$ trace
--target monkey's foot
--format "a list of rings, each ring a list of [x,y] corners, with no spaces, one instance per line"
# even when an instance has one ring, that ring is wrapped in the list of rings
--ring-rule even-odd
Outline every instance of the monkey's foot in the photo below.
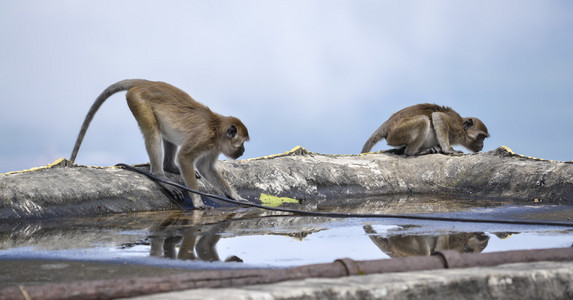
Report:
[[[193,209],[196,210],[208,210],[213,208],[211,207],[206,205],[202,203],[203,204],[197,205],[192,205],[194,206]]]
[[[232,200],[240,202],[248,203],[250,201],[246,199],[237,194],[232,195],[226,194],[225,195],[226,197]]]
[[[444,153],[439,145],[434,146],[429,148],[427,148],[419,152],[417,155],[435,154],[438,153]]]
[[[184,201],[185,196],[184,191],[177,187],[164,183],[159,183],[169,195],[172,198],[180,203],[183,203]]]
[[[175,174],[181,174],[179,168],[173,165],[174,166],[165,166],[164,169],[166,171]],[[196,172],[195,170],[195,176],[197,179],[201,179],[202,177],[197,170]]]
[[[179,174],[181,173],[178,167],[174,165],[169,166],[165,165],[164,168],[165,171],[175,174]]]
[[[396,148],[388,150],[388,152],[394,154],[399,155],[403,155],[405,154],[406,146],[403,146],[399,148]]]

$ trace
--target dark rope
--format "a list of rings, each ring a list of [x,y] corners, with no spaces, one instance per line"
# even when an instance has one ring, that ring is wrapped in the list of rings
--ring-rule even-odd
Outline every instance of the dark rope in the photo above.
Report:
[[[241,206],[246,206],[259,208],[267,210],[285,212],[302,215],[338,218],[381,218],[404,219],[439,221],[452,222],[485,223],[501,224],[524,225],[547,226],[554,226],[573,227],[573,223],[537,221],[517,220],[474,219],[470,218],[440,217],[432,216],[410,215],[382,214],[361,214],[347,213],[325,212],[320,212],[274,207],[270,207],[248,202],[237,201],[221,196],[202,192],[191,189],[183,185],[156,177],[148,172],[141,170],[123,163],[120,163],[115,166],[124,168],[144,175],[155,181],[171,185],[187,191],[193,193]],[[181,208],[183,207],[178,203],[176,203]]]

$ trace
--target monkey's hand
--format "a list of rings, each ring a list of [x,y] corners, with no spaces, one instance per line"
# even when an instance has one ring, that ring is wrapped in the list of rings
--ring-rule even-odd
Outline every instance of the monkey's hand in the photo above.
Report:
[[[194,208],[192,209],[197,210],[208,210],[212,208],[213,207],[208,206],[204,204],[199,204],[201,205],[194,206]]]
[[[241,202],[249,202],[248,200],[242,197],[235,192],[233,195],[227,194],[225,194],[227,198]]]
[[[442,152],[443,154],[454,155],[458,155],[463,154],[463,152],[458,150],[454,150],[454,149],[450,147],[449,149],[443,149]]]
[[[203,210],[210,209],[210,207],[204,204],[204,203],[200,195],[196,194],[191,194],[191,199],[193,206],[195,210]]]

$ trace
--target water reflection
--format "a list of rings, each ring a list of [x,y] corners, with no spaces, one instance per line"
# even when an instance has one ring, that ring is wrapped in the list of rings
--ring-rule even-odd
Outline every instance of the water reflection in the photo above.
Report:
[[[301,242],[319,231],[334,231],[337,226],[332,226],[342,221],[338,219],[319,217],[285,216],[261,215],[248,213],[221,215],[212,211],[194,211],[190,213],[175,212],[154,228],[148,239],[150,243],[150,256],[183,260],[222,261],[217,249],[217,244],[223,237],[227,239],[247,236],[258,237],[262,240],[271,235],[291,237]],[[421,226],[414,225],[389,226],[394,230],[385,230],[379,233],[372,224],[362,225],[361,221],[349,226],[361,227],[365,235],[379,250],[390,258],[417,255],[431,255],[438,251],[447,250],[456,250],[463,253],[481,253],[487,246],[492,234],[501,239],[506,239],[515,233],[507,232],[496,232],[489,234],[485,232],[458,232],[435,235],[430,233],[415,234]],[[244,262],[236,252],[224,258],[224,262]],[[255,245],[248,251],[255,251]],[[365,243],[363,238],[360,242]]]
[[[217,249],[217,244],[223,235],[229,236],[232,232],[227,232],[231,222],[226,221],[178,231],[169,230],[167,226],[149,236],[150,244],[150,256],[184,260],[221,261]],[[385,233],[379,236],[372,225],[364,225],[363,229],[373,243],[384,253],[390,257],[399,257],[415,255],[433,255],[436,251],[449,250],[455,250],[466,253],[480,253],[487,247],[489,239],[488,235],[482,232],[458,233],[439,235],[389,235]],[[299,232],[288,234],[275,233],[275,235],[295,236],[302,240],[312,232]],[[244,262],[236,254],[226,257],[225,262]]]
[[[221,236],[229,226],[230,222],[226,220],[213,224],[200,225],[200,221],[204,212],[202,211],[193,211],[190,218],[184,218],[179,214],[167,219],[159,225],[156,231],[150,237],[150,255],[156,257],[161,257],[184,260],[200,260],[212,262],[221,260],[216,249],[216,244],[221,238]],[[184,227],[193,227],[180,232],[175,232],[169,228],[175,224]],[[226,258],[224,262],[244,262],[238,256],[233,255]]]
[[[372,226],[366,224],[363,228],[375,245],[390,257],[400,257],[416,255],[428,256],[433,254],[438,251],[449,250],[456,250],[463,253],[480,253],[488,246],[489,236],[482,232],[457,233],[434,236],[428,235],[402,235],[386,236],[376,235],[377,233]]]
[[[573,240],[573,230],[565,228],[502,225],[494,224],[433,222],[396,219],[344,219],[323,217],[295,216],[253,209],[222,208],[217,210],[184,212],[178,211],[128,214],[97,218],[63,219],[52,221],[26,221],[15,223],[0,223],[0,258],[8,258],[28,252],[57,256],[66,259],[121,259],[158,257],[169,259],[170,263],[185,264],[191,262],[243,262],[250,265],[291,266],[312,263],[330,262],[337,258],[348,257],[359,260],[388,258],[415,255],[430,255],[437,251],[451,249],[466,253],[554,247],[569,247]],[[505,216],[510,214],[533,217],[537,214],[554,217],[553,212],[573,211],[571,207],[554,207],[545,206],[540,208],[502,207],[465,211],[466,216],[483,214]],[[424,207],[443,212],[445,207],[441,201],[435,201],[437,205],[429,201]],[[419,207],[400,201],[403,207],[420,211]],[[386,204],[386,208],[396,214],[400,206]],[[370,212],[388,213],[389,211],[372,208]],[[370,205],[381,205],[374,202],[364,204],[360,209]],[[336,211],[354,210],[339,206]],[[457,214],[463,209],[456,207]]]

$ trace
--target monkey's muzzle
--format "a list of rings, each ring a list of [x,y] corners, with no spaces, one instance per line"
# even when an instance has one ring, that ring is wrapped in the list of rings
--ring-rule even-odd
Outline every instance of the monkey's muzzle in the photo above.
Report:
[[[474,152],[480,152],[483,148],[484,147],[483,143],[478,144],[474,145],[471,150]]]
[[[242,145],[241,147],[236,150],[236,151],[232,153],[231,157],[232,159],[236,159],[243,155],[245,150],[244,146]]]

